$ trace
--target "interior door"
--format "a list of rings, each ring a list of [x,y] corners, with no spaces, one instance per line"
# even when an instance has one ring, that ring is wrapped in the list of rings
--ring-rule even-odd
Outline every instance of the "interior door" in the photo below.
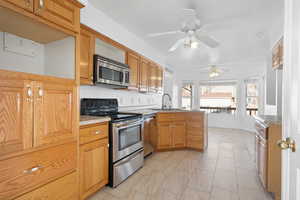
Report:
[[[75,129],[76,127],[74,123],[75,111],[76,102],[72,85],[47,82],[46,81],[42,83],[37,81],[34,84],[34,146],[40,146],[40,145],[58,142],[75,139]]]
[[[32,147],[32,136],[33,128],[32,124],[33,104],[33,94],[32,83],[31,81],[15,80],[0,80],[0,156],[10,153],[18,152],[28,148]]]
[[[285,16],[284,39],[284,55],[283,78],[283,140],[289,137],[298,145],[300,144],[300,79],[300,56],[299,52],[300,46],[299,41],[300,43],[300,0],[285,0]],[[282,150],[282,200],[300,200],[300,148],[296,146],[296,151],[294,152],[290,149]]]

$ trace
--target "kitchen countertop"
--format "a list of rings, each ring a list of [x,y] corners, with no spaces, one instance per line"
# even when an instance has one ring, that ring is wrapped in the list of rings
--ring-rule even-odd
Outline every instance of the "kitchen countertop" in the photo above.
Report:
[[[263,123],[268,126],[272,125],[270,124],[274,124],[281,125],[282,124],[282,120],[281,116],[267,115],[260,115],[258,116],[254,116],[255,119]]]
[[[104,122],[110,121],[111,120],[110,117],[101,117],[95,116],[81,115],[80,118],[80,126],[92,124]]]
[[[153,115],[157,113],[170,113],[187,112],[203,112],[205,111],[196,110],[192,110],[176,109],[170,109],[172,110],[165,109],[167,110],[159,109],[139,109],[135,110],[127,111],[130,113],[136,113],[146,115]]]

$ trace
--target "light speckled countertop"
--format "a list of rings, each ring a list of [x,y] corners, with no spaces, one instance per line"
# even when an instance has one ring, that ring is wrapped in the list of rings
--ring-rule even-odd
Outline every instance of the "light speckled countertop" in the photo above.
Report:
[[[282,124],[282,120],[281,116],[267,115],[260,115],[258,116],[254,116],[255,119],[265,124],[265,125],[270,126],[272,124],[276,124],[280,125]]]
[[[130,113],[136,113],[146,115],[153,115],[157,113],[170,113],[187,112],[203,112],[205,111],[196,110],[192,110],[176,109],[167,110],[157,109],[139,109],[135,110],[127,111]]]
[[[92,124],[104,122],[110,121],[111,120],[110,117],[93,116],[83,115],[82,115],[80,117],[80,126]]]

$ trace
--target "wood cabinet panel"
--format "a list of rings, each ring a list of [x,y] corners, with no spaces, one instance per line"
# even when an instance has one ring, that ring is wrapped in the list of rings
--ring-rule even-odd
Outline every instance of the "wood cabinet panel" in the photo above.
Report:
[[[155,72],[157,73],[156,78],[156,88],[157,92],[161,93],[163,90],[163,71],[161,67],[157,66],[156,65],[157,70],[156,68],[157,71]]]
[[[0,156],[5,154],[18,152],[28,148],[32,147],[32,137],[33,125],[32,121],[33,103],[33,84],[29,81],[18,80],[14,81],[8,80],[0,80],[0,145]]]
[[[95,49],[95,37],[93,33],[81,26],[80,35],[80,83],[82,84],[86,84],[90,85],[93,84],[93,57]]]
[[[176,147],[180,148],[181,147],[185,147],[186,145],[186,126],[185,122],[180,122],[182,123],[177,122],[175,123],[174,123],[172,127],[173,139],[173,147],[175,147],[176,149]]]
[[[128,52],[127,55],[127,64],[129,65],[130,69],[130,84],[129,88],[132,89],[138,89],[139,87],[139,74],[140,60],[139,56],[130,52]]]
[[[83,145],[80,148],[80,189],[81,199],[84,199],[91,194],[108,183],[108,139],[102,139],[94,142]]]
[[[82,144],[94,141],[100,139],[109,137],[108,136],[108,123],[106,122],[107,123],[103,123],[91,126],[92,127],[81,127],[80,130],[80,139],[79,137],[80,144]]]
[[[37,189],[22,196],[15,199],[16,200],[54,200],[52,199],[59,200],[73,200],[78,199],[78,187],[77,174],[78,173],[74,172],[48,184]]]
[[[6,160],[0,160],[0,199],[10,200],[21,194],[51,181],[55,179],[63,176],[75,170],[77,161],[77,143],[73,142],[44,150],[37,151],[23,155],[18,157],[14,157]]]
[[[60,85],[48,82],[35,82],[34,91],[34,97],[35,101],[34,108],[34,120],[35,124],[34,129],[34,146],[38,146],[46,144],[65,141],[75,139],[75,129],[76,127],[74,123],[75,111],[76,103],[75,105],[74,87],[72,86]]]
[[[149,91],[152,92],[156,92],[156,86],[157,72],[156,68],[157,69],[155,64],[151,63],[149,65]]]
[[[5,0],[10,3],[11,3],[16,6],[20,7],[28,11],[33,12],[33,1],[35,0]]]
[[[164,149],[171,148],[173,143],[173,137],[171,125],[170,123],[159,123],[157,127],[158,131],[158,141],[157,148],[160,149]]]
[[[139,90],[142,92],[147,92],[148,90],[149,84],[148,86],[149,82],[149,76],[148,78],[149,72],[148,74],[149,68],[149,62],[147,60],[143,59],[141,59],[140,66],[140,85]]]
[[[77,32],[81,31],[80,30],[80,9],[82,5],[75,1],[71,0],[34,0],[34,12],[39,16],[58,25],[62,26],[68,29]]]

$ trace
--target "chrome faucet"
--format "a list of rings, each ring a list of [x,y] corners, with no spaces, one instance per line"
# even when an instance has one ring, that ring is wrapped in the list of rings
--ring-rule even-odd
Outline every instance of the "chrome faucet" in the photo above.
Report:
[[[172,105],[172,99],[170,95],[168,93],[164,93],[162,97],[162,109],[167,109],[171,109]],[[164,102],[165,96],[168,96],[169,97],[169,101],[171,104],[170,103],[169,108],[167,108],[167,105],[165,105],[165,100]]]

